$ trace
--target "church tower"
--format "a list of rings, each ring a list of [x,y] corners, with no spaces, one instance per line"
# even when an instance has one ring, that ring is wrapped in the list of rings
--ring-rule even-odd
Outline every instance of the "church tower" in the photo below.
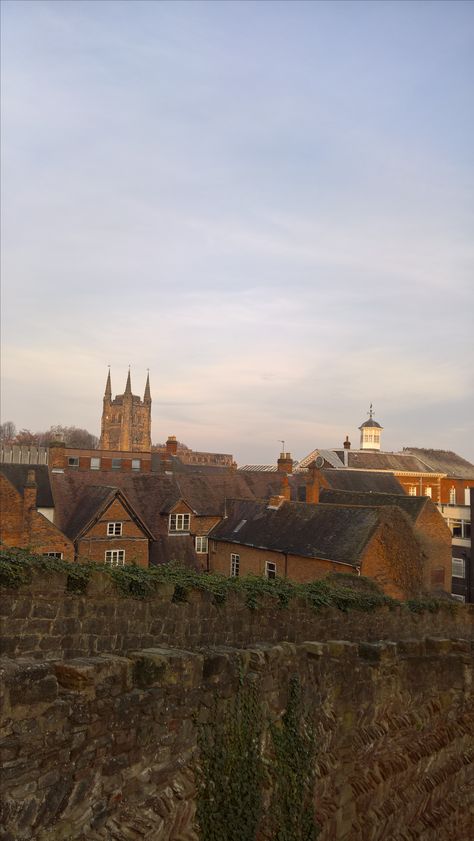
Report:
[[[147,377],[143,401],[139,396],[132,395],[131,376],[129,369],[124,393],[112,399],[111,377],[109,368],[103,402],[103,407],[100,444],[100,449],[109,450],[143,452],[151,452],[151,396],[149,378],[149,373]]]
[[[373,415],[374,413],[372,404],[371,402],[368,414],[370,418],[358,427],[361,433],[360,442],[360,449],[365,450],[380,451],[381,432],[383,428],[378,422],[373,419]]]

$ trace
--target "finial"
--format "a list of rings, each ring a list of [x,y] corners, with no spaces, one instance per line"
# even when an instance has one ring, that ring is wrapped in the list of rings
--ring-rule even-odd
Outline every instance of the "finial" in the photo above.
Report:
[[[126,384],[125,394],[131,394],[132,392],[131,385],[131,381],[130,366],[129,366],[127,379]]]
[[[110,365],[108,365],[108,373],[106,383],[105,393],[105,397],[107,397],[111,398],[112,391],[111,388],[111,382]]]
[[[279,443],[283,444],[282,445],[282,452],[285,453],[285,441],[281,439],[278,439]]]
[[[372,419],[374,413],[373,408],[372,402],[371,404],[370,402],[370,406],[368,414],[369,414],[370,419]]]
[[[149,370],[147,367],[147,376],[145,390],[144,395],[144,399],[145,401],[149,401],[151,404],[151,396],[149,378]]]

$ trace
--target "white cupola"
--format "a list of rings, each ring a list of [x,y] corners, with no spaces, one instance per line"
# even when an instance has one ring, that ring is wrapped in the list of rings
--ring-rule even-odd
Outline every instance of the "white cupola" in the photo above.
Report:
[[[383,428],[378,422],[373,419],[373,415],[374,413],[372,404],[371,402],[368,414],[370,418],[359,427],[361,433],[360,442],[360,450],[368,450],[379,451],[380,449],[381,432]]]

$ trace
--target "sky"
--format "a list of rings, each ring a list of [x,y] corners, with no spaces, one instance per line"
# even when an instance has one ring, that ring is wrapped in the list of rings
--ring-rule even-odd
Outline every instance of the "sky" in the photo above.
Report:
[[[142,395],[149,367],[153,402],[152,441],[161,442],[171,433],[194,449],[232,453],[239,463],[275,463],[281,444],[298,460],[317,447],[339,447],[347,434],[355,447],[371,401],[383,428],[382,449],[397,451],[406,445],[453,450],[474,462],[473,336],[474,284],[474,2],[434,2],[271,2],[152,2],[2,1],[2,420],[12,420],[18,428],[45,429],[53,424],[76,425],[98,434],[108,364],[114,394],[123,392],[129,364],[134,392]]]

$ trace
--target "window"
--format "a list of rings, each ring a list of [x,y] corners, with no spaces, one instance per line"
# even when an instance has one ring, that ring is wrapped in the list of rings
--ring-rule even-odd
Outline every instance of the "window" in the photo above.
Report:
[[[429,487],[429,486],[425,488],[425,496],[428,496],[430,499],[432,496],[432,487]]]
[[[240,568],[240,555],[232,553],[231,555],[230,570],[230,575],[233,577],[238,577]]]
[[[196,553],[207,553],[208,549],[208,538],[205,536],[196,536],[195,541],[195,547]]]
[[[190,514],[171,514],[169,521],[169,532],[189,532],[190,526]]]
[[[458,578],[465,578],[465,558],[458,558],[452,557],[452,576]]]
[[[276,563],[268,561],[266,561],[265,572],[267,579],[271,580],[276,579],[277,573],[277,567]]]
[[[59,559],[63,559],[63,553],[61,552],[47,552],[42,555],[46,557],[51,557]]]
[[[101,460],[100,457],[91,457],[90,462],[90,469],[92,470],[96,470],[100,469]]]
[[[123,566],[125,563],[125,550],[110,550],[105,552],[105,563],[114,566]]]
[[[107,536],[122,536],[122,522],[108,522],[107,525]]]
[[[141,460],[139,459],[132,459],[132,465],[131,463],[132,469],[133,470],[140,470],[141,466]]]
[[[463,595],[453,593],[451,594],[452,598],[464,603],[465,601],[465,596]]]
[[[452,486],[449,493],[449,504],[456,504],[456,490],[454,486]]]
[[[112,469],[121,469],[122,463],[122,459],[120,458],[112,458]]]
[[[79,467],[79,458],[77,457],[68,457],[68,466],[71,467]]]
[[[415,486],[410,486],[409,489],[409,495],[412,496],[416,496],[417,494],[417,487]]]
[[[448,524],[451,530],[453,537],[458,538],[465,539],[469,539],[471,535],[471,531],[470,522],[462,520],[454,519],[449,519]]]

